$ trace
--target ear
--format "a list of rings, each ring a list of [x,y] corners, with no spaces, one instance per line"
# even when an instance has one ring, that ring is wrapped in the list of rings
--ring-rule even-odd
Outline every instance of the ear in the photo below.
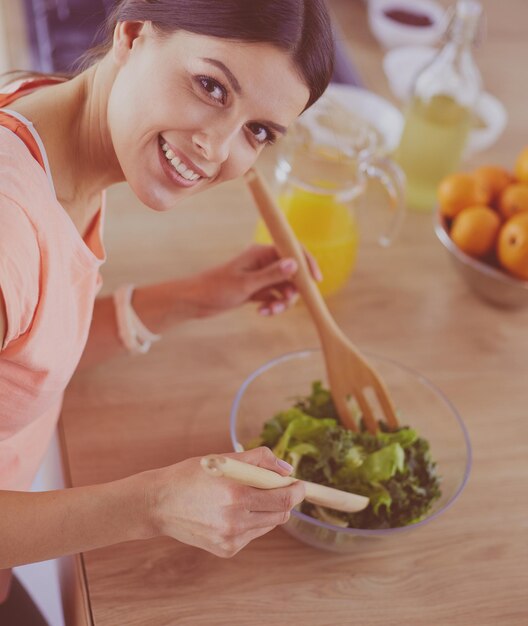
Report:
[[[146,25],[146,22],[136,21],[123,21],[117,23],[114,30],[112,51],[114,59],[118,65],[123,65],[126,61],[136,41],[142,34]]]

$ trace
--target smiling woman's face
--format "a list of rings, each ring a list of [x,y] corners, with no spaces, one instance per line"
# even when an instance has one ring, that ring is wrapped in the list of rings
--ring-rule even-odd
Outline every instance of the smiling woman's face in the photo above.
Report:
[[[245,43],[198,35],[180,31],[168,37],[159,37],[148,24],[121,23],[117,28],[114,40],[113,54],[118,70],[109,98],[108,121],[113,145],[124,176],[140,200],[153,209],[163,211],[171,208],[181,199],[211,186],[240,176],[250,168],[263,148],[280,136],[303,110],[309,98],[309,91],[287,54],[268,44]]]

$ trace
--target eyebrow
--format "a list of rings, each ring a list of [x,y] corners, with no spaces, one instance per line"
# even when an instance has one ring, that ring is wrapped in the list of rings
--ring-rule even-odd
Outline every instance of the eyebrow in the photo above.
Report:
[[[216,67],[222,71],[225,75],[234,91],[239,95],[243,94],[242,93],[242,89],[239,82],[235,76],[227,66],[222,62],[216,59],[210,58],[203,58],[200,59]],[[268,121],[263,121],[262,123],[282,134],[284,134],[287,132],[287,128],[281,125],[274,122]]]
[[[240,95],[242,91],[241,87],[237,79],[231,71],[225,64],[218,60],[210,58],[202,58],[202,60],[209,63],[213,65],[219,69],[225,74],[233,89],[236,93]]]

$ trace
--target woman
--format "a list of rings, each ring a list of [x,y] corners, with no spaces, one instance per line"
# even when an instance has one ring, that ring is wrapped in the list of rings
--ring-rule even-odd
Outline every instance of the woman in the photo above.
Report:
[[[92,55],[88,68],[69,80],[34,79],[0,101],[0,169],[0,511],[0,569],[134,539],[166,535],[224,557],[233,555],[252,540],[287,520],[290,509],[304,498],[300,484],[268,492],[225,482],[212,484],[195,458],[110,483],[45,493],[27,493],[56,423],[64,390],[80,359],[87,363],[125,351],[145,352],[165,328],[184,319],[213,315],[251,300],[259,303],[262,315],[284,311],[296,294],[290,278],[296,269],[293,259],[280,260],[272,247],[253,247],[229,263],[192,278],[135,289],[125,285],[112,298],[94,299],[101,284],[98,271],[105,257],[99,234],[104,215],[100,195],[107,186],[125,179],[140,200],[155,211],[168,211],[183,198],[245,173],[265,146],[283,134],[296,117],[322,94],[331,76],[333,46],[327,13],[321,0],[122,0],[108,21],[110,41]],[[237,458],[286,474],[292,470],[265,448],[238,454]],[[0,577],[0,599],[7,597],[7,568]]]

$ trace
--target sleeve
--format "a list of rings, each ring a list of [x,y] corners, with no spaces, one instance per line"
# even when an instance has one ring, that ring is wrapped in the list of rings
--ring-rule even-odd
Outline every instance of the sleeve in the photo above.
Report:
[[[34,318],[39,298],[40,268],[40,253],[37,235],[33,226],[23,209],[7,196],[0,194],[0,286],[5,302],[7,329],[2,349],[28,330]]]

